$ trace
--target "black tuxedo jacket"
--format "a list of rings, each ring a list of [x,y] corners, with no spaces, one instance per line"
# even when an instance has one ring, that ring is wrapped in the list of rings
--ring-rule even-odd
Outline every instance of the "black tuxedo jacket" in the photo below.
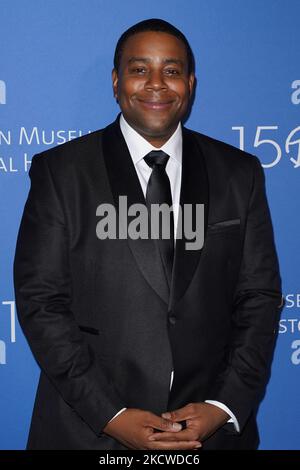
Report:
[[[113,239],[101,240],[96,237],[97,207],[103,203],[117,204],[119,195],[127,195],[129,204],[146,202],[117,120],[106,128],[34,156],[30,170],[31,187],[25,207],[18,236],[14,265],[15,293],[19,320],[41,372],[27,445],[27,449],[126,449],[119,442],[103,433],[103,427],[123,407],[141,408],[159,414],[185,405],[210,399],[222,402],[236,415],[241,429],[241,434],[234,432],[233,424],[226,424],[205,442],[204,449],[249,449],[258,446],[258,435],[254,416],[268,379],[279,319],[281,296],[280,278],[269,211],[265,195],[264,174],[258,159],[231,146],[183,127],[183,161],[180,203],[205,204],[205,239],[203,249],[186,251],[184,238],[177,240],[171,288],[168,286],[154,240]],[[175,372],[171,393],[169,389],[172,368]]]

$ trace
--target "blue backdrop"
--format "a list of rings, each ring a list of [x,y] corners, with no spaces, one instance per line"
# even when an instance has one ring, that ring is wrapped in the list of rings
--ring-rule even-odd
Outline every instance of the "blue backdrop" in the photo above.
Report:
[[[28,171],[32,154],[104,126],[115,119],[118,109],[112,96],[111,73],[114,48],[119,35],[132,24],[145,18],[160,17],[175,24],[188,36],[196,58],[198,84],[195,103],[187,126],[255,154],[259,157],[265,169],[267,189],[280,261],[286,305],[283,311],[270,383],[259,411],[261,449],[300,449],[300,414],[299,391],[300,349],[299,225],[300,125],[300,57],[299,0],[153,0],[147,3],[139,0],[116,1],[100,0],[53,0],[46,2],[35,0],[0,0],[0,306],[0,449],[23,449],[26,442],[39,371],[16,319],[12,278],[12,263],[18,227],[29,186]]]

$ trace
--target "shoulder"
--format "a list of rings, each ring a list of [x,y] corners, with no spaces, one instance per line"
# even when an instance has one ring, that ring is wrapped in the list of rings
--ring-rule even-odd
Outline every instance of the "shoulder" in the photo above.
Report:
[[[67,166],[80,165],[87,161],[88,158],[95,154],[99,154],[100,150],[101,138],[103,128],[90,133],[43,151],[34,155],[32,159],[32,163],[39,163],[43,161],[43,164],[48,166],[57,170],[61,167],[65,169]]]
[[[221,181],[230,181],[238,187],[251,190],[256,179],[264,182],[264,172],[260,160],[254,155],[239,149],[229,144],[192,130],[184,128],[187,133],[196,141],[199,149],[204,159],[208,177],[212,182]]]
[[[208,164],[216,164],[223,165],[229,169],[242,168],[249,171],[255,169],[258,165],[261,166],[260,160],[254,155],[238,148],[232,145],[216,139],[196,131],[190,129],[184,128],[185,132],[186,132],[195,139],[205,159]]]

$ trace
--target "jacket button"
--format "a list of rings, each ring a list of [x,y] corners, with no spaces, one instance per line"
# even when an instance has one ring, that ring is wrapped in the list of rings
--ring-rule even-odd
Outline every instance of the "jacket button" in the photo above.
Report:
[[[169,324],[170,322],[173,326],[176,322],[176,317],[172,315],[170,316],[169,317]]]

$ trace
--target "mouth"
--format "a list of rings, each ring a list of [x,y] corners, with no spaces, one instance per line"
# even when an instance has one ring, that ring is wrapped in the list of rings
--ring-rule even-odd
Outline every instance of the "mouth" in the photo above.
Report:
[[[138,100],[145,108],[153,110],[163,110],[168,108],[169,107],[173,104],[173,101],[160,101],[142,100]]]

